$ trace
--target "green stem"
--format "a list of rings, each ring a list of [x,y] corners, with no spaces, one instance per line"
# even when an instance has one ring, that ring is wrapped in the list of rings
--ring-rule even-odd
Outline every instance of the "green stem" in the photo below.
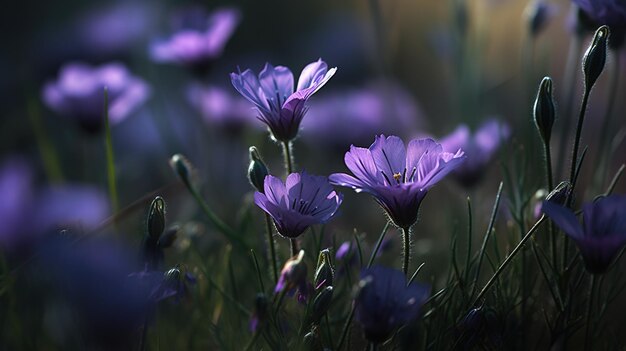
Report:
[[[411,240],[410,236],[411,232],[411,227],[407,228],[402,228],[403,244],[403,264],[402,268],[405,275],[408,279],[408,271],[410,260],[410,250]]]
[[[276,257],[275,244],[273,236],[273,232],[272,227],[270,216],[266,212],[265,219],[267,235],[268,244],[269,248],[268,259],[273,274],[274,282],[278,282],[278,270]]]
[[[298,255],[299,250],[298,247],[297,240],[294,238],[292,238],[291,240],[290,238],[291,255],[294,256]]]
[[[554,187],[553,180],[552,165],[551,150],[549,141],[544,141],[544,153],[545,157],[546,177],[546,181],[547,189],[548,193],[552,191]],[[557,253],[557,234],[554,229],[554,227],[551,222],[548,228],[548,233],[550,238],[552,258],[552,264],[555,270],[556,269],[558,260]]]
[[[104,112],[105,134],[105,141],[107,165],[108,187],[112,205],[113,212],[116,213],[119,209],[118,194],[117,189],[115,169],[114,154],[112,145],[112,141],[109,117],[108,106],[108,90],[105,86],[104,93]]]
[[[588,101],[590,95],[591,87],[585,87],[583,98],[580,109],[574,142],[572,150],[572,154],[570,168],[569,180],[572,185],[572,194],[575,187],[576,175],[576,171],[578,160],[578,155],[582,129],[586,112]]]
[[[531,228],[524,236],[517,245],[505,259],[499,267],[480,292],[474,301],[473,306],[476,306],[490,288],[501,274],[524,246],[526,242],[530,239],[532,235],[538,228],[547,218],[543,215]]]
[[[592,310],[594,297],[597,283],[596,276],[592,274],[591,278],[591,282],[589,294],[589,298],[587,306],[586,322],[585,341],[585,345],[584,350],[586,351],[591,349],[592,342],[591,329]]]
[[[391,222],[387,222],[384,227],[380,234],[375,247],[373,251],[372,252],[367,265],[368,268],[371,267],[376,257],[381,246],[385,236]]]
[[[287,141],[283,142],[282,143],[283,151],[285,168],[286,168],[287,175],[293,173],[292,143]]]

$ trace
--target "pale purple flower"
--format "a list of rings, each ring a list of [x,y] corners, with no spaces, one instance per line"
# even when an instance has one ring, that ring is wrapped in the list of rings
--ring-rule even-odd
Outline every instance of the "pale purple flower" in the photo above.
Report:
[[[38,190],[32,183],[32,173],[27,163],[20,159],[10,159],[5,162],[0,170],[0,191],[3,195],[0,202],[0,248],[10,253],[19,253],[15,251],[27,250],[35,245],[51,231],[59,229],[76,228],[87,230],[101,223],[109,215],[109,205],[106,196],[101,192],[91,187],[79,185],[69,185],[50,187]]]
[[[210,15],[207,21],[206,27],[201,30],[189,28],[180,30],[167,40],[158,41],[152,44],[150,50],[151,57],[154,61],[164,63],[170,63],[194,67],[196,68],[208,65],[221,55],[226,44],[232,35],[240,20],[240,15],[239,11],[233,8],[223,8],[215,11]]]
[[[370,83],[364,88],[339,91],[322,96],[312,105],[307,113],[308,117],[302,121],[302,133],[303,138],[319,145],[321,143],[341,147],[347,147],[352,143],[371,140],[372,135],[383,133],[397,134],[415,130],[422,124],[421,112],[419,107],[408,91],[393,82],[378,81]]]
[[[278,231],[282,236],[292,238],[299,237],[310,225],[325,223],[335,215],[343,199],[343,195],[336,193],[326,177],[311,175],[303,172],[290,174],[284,184],[279,178],[269,175],[265,177],[264,186],[264,193],[255,192],[254,197],[255,203],[272,217]]]
[[[355,318],[362,326],[366,337],[370,342],[381,343],[387,340],[397,328],[416,319],[420,314],[422,306],[430,294],[430,287],[413,282],[407,286],[406,276],[399,270],[378,266],[361,271],[361,279],[359,283],[359,292],[355,301]]]
[[[110,124],[116,124],[125,119],[147,99],[150,93],[148,85],[142,80],[132,75],[125,66],[119,63],[110,63],[97,67],[93,67],[84,63],[74,62],[62,67],[57,81],[47,83],[42,90],[42,96],[45,104],[57,113],[65,117],[75,119],[77,123],[90,132],[97,132],[104,126],[104,89],[108,89],[108,109]]]
[[[303,70],[299,78],[297,86],[294,91],[294,78],[292,72],[285,66],[272,66],[268,62],[258,76],[249,69],[239,73],[231,73],[231,81],[236,90],[249,101],[253,103],[259,114],[258,118],[268,126],[272,135],[276,140],[284,142],[290,141],[297,136],[301,122],[307,110],[306,103],[310,97],[326,84],[331,77],[336,73],[336,68],[329,69],[325,62],[320,59],[318,61],[308,64]]]
[[[492,160],[503,142],[507,140],[510,135],[510,129],[508,125],[495,119],[489,119],[480,125],[473,134],[466,125],[460,125],[454,132],[440,140],[444,150],[450,152],[454,152],[460,148],[464,151],[467,157],[467,161],[453,172],[456,180],[464,186],[470,187],[476,184],[481,178],[484,173],[487,166]]]
[[[626,31],[626,2],[622,0],[573,0],[573,3],[577,5],[582,13],[578,13],[578,27],[594,31],[603,24],[609,26],[611,33],[609,40],[609,45],[614,48],[618,48],[623,44]]]
[[[260,128],[262,125],[256,118],[255,112],[249,107],[249,103],[239,95],[234,95],[231,92],[217,86],[210,86],[192,85],[188,91],[188,98],[191,103],[200,113],[204,121],[209,125],[220,127],[229,131],[238,131],[246,127],[253,127]]]
[[[453,153],[444,151],[441,145],[430,139],[415,139],[410,141],[407,148],[401,139],[396,136],[387,137],[379,135],[369,149],[351,146],[344,159],[346,165],[353,175],[338,173],[332,174],[329,178],[332,184],[350,187],[357,192],[366,192],[372,195],[375,199],[385,210],[394,224],[401,228],[407,229],[416,222],[419,206],[429,189],[462,163],[466,158],[460,149]]]
[[[619,252],[626,244],[626,196],[620,195],[612,195],[607,197],[603,197],[594,202],[583,205],[583,226],[578,220],[573,212],[567,208],[549,201],[543,201],[542,211],[549,217],[576,243],[585,263],[587,270],[593,274],[600,274],[606,271]]]
[[[285,292],[289,293],[293,293],[296,289],[300,291],[307,291],[307,275],[308,269],[306,264],[303,260],[304,256],[304,250],[300,250],[298,254],[288,259],[281,270],[281,274],[274,290],[275,293]]]

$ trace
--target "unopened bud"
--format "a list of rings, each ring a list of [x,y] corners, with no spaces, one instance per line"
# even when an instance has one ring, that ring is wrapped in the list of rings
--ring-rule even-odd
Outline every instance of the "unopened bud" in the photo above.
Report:
[[[549,145],[552,129],[555,119],[555,108],[552,90],[552,79],[549,77],[544,77],[540,84],[533,110],[534,121],[541,137],[546,144]]]
[[[304,256],[304,250],[300,250],[299,254],[289,259],[285,264],[283,268],[279,279],[275,288],[275,293],[291,290],[298,287],[306,287],[307,266],[303,260]]]
[[[318,260],[314,277],[314,286],[316,290],[318,290],[328,286],[332,286],[333,283],[334,271],[331,261],[330,252],[327,248],[319,252]]]
[[[550,201],[560,205],[564,205],[566,201],[572,190],[571,184],[567,181],[563,181],[557,185],[546,197],[546,201]]]
[[[605,65],[607,53],[607,44],[610,33],[609,29],[605,24],[596,30],[592,41],[583,58],[583,69],[585,84],[585,88],[588,92],[593,86],[603,70]]]
[[[189,161],[181,154],[176,154],[171,157],[170,161],[170,165],[175,172],[187,187],[191,187],[191,176],[193,167]]]
[[[163,233],[165,226],[165,203],[162,197],[158,196],[152,201],[150,207],[148,217],[147,225],[148,229],[148,234],[151,240],[157,242]]]
[[[265,178],[269,173],[268,169],[262,159],[256,147],[252,146],[249,149],[250,162],[248,170],[248,178],[250,182],[259,192],[264,193],[264,182]]]
[[[333,293],[333,286],[328,286],[322,290],[315,298],[313,302],[313,305],[311,319],[313,323],[318,324],[323,316],[324,316],[330,307],[332,301]]]

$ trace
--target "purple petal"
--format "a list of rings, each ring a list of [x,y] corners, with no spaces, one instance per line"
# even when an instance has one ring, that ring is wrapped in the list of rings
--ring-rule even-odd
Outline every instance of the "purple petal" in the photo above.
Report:
[[[267,62],[264,68],[260,73],[259,78],[260,84],[265,94],[268,99],[278,99],[279,106],[282,106],[282,102],[288,98],[294,91],[294,80],[292,72],[287,67],[281,66],[275,67],[268,63]]]
[[[384,134],[376,137],[375,141],[369,149],[377,169],[383,172],[386,176],[388,181],[391,181],[395,174],[403,174],[406,166],[406,151],[405,146],[402,140],[396,136],[385,137]]]
[[[284,206],[288,206],[287,190],[285,186],[282,181],[278,178],[271,175],[266,175],[264,182],[264,192],[268,199],[268,200],[277,205]]]
[[[553,203],[549,201],[543,201],[542,210],[547,216],[551,218],[554,223],[558,226],[566,233],[574,238],[580,238],[584,236],[583,229],[580,224],[573,212],[566,208],[562,206]]]
[[[298,82],[297,91],[303,90],[311,87],[315,85],[322,80],[328,71],[328,66],[321,58],[316,61],[307,65],[303,70],[300,75]]]
[[[211,16],[208,21],[208,28],[204,35],[206,44],[207,52],[211,57],[215,57],[221,55],[223,48],[232,35],[240,20],[240,15],[239,11],[233,8],[223,8],[225,9],[216,10]]]

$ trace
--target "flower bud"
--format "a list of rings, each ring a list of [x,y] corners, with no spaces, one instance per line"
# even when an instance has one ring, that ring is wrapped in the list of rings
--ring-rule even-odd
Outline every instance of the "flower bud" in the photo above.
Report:
[[[571,194],[572,188],[571,184],[567,181],[563,181],[557,185],[546,197],[546,201],[550,201],[560,205],[564,205],[567,198]]]
[[[249,327],[251,332],[256,332],[261,325],[266,321],[268,314],[268,301],[266,296],[262,293],[257,293],[255,300],[255,308],[252,316],[249,323]]]
[[[171,157],[170,161],[170,165],[175,172],[187,187],[191,187],[191,176],[193,167],[191,163],[181,154],[176,154]]]
[[[314,276],[314,286],[317,291],[323,288],[328,286],[332,286],[333,282],[334,272],[331,261],[330,256],[330,252],[327,248],[319,252],[317,265],[316,270]]]
[[[328,310],[332,301],[333,293],[333,286],[326,286],[315,298],[313,302],[312,312],[311,319],[314,324],[319,324],[320,320],[325,314]]]
[[[165,226],[165,203],[162,197],[158,196],[152,201],[150,207],[148,217],[147,225],[148,229],[148,235],[154,242],[158,241],[164,230]]]
[[[256,147],[253,146],[249,148],[250,162],[248,170],[248,178],[250,182],[259,192],[264,193],[264,181],[269,172],[258,151]]]
[[[300,250],[299,254],[289,259],[285,264],[281,272],[281,274],[275,288],[275,293],[292,290],[298,288],[306,290],[307,264],[303,261],[304,255],[304,250]]]
[[[607,44],[610,33],[609,29],[605,24],[596,30],[592,41],[583,58],[583,69],[585,84],[585,88],[588,92],[593,86],[603,70],[605,65],[607,53]]]
[[[534,121],[541,137],[546,145],[549,145],[552,129],[555,119],[555,108],[552,90],[552,79],[549,77],[544,77],[540,84],[533,110]]]

